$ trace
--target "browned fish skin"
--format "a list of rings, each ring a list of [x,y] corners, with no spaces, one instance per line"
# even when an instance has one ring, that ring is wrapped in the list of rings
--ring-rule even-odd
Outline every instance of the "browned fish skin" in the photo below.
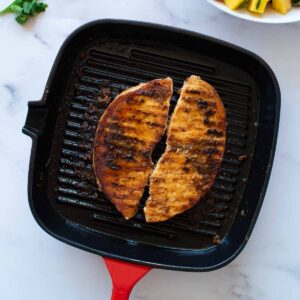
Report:
[[[187,210],[197,203],[210,189],[213,184],[221,163],[225,147],[226,131],[226,117],[224,108],[222,102],[214,88],[198,77],[193,75],[186,80],[182,89],[181,94],[171,120],[168,132],[167,147],[165,152],[158,162],[150,178],[150,196],[146,203],[144,210],[147,222],[157,222],[164,221],[174,216]]]
[[[113,203],[121,214],[128,220],[135,215],[146,184],[153,167],[153,163],[151,159],[151,155],[154,148],[163,135],[166,129],[171,95],[173,91],[173,84],[171,78],[164,78],[151,81],[129,89],[121,93],[109,106],[99,121],[94,143],[93,162],[95,172],[99,187]]]

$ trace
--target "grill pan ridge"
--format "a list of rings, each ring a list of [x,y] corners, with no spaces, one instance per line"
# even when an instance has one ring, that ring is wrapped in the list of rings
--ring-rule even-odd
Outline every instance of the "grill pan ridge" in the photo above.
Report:
[[[276,141],[279,119],[280,94],[277,82],[272,72],[264,62],[253,54],[234,46],[200,35],[167,27],[134,22],[105,20],[87,24],[72,34],[64,44],[57,58],[48,81],[42,102],[31,102],[24,132],[32,136],[33,144],[29,180],[29,200],[33,214],[44,229],[59,239],[76,246],[102,255],[163,268],[196,271],[212,270],[227,263],[237,255],[248,239],[262,203],[271,169]],[[189,211],[161,224],[147,224],[144,219],[142,208],[148,195],[148,188],[144,193],[137,216],[130,221],[125,221],[105,196],[98,190],[92,166],[92,151],[94,135],[99,118],[110,102],[124,89],[155,78],[171,77],[174,82],[174,94],[171,101],[171,113],[179,96],[177,92],[183,84],[184,79],[192,74],[199,75],[215,87],[223,100],[227,115],[227,139],[225,153],[220,172],[212,189],[205,198]],[[157,161],[166,146],[164,137],[153,152],[153,162]]]

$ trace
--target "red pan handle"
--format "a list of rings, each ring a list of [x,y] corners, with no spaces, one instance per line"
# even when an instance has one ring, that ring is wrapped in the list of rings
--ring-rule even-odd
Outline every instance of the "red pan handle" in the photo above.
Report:
[[[152,269],[150,267],[134,264],[119,261],[107,258],[104,258],[104,260],[111,276],[113,287],[112,295],[111,300],[128,300],[132,289],[137,282],[148,272]]]

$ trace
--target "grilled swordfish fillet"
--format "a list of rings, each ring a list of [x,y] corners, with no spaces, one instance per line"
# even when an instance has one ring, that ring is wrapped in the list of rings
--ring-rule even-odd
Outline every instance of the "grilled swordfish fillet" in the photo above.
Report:
[[[164,79],[158,79],[130,88],[119,94],[106,110],[99,121],[94,143],[93,162],[94,169],[99,187],[111,201],[117,209],[126,219],[130,219],[135,215],[146,184],[149,176],[153,168],[153,163],[151,159],[151,155],[154,148],[164,134],[167,124],[170,101],[173,90],[173,82],[169,77]]]
[[[226,117],[223,105],[215,89],[207,83],[196,76],[191,76],[185,82],[181,90],[181,94],[171,120],[167,134],[167,144],[166,151],[159,160],[150,178],[150,196],[146,203],[144,210],[147,222],[155,222],[164,221],[174,216],[187,210],[197,203],[209,190],[213,184],[222,160],[225,146],[226,124]]]

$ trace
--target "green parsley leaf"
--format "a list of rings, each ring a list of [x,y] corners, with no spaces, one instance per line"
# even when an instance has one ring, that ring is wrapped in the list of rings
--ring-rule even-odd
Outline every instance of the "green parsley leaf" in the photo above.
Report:
[[[34,5],[34,1],[30,2],[27,1],[23,3],[23,10],[24,14],[30,15],[29,14],[31,13],[32,9],[32,8]]]
[[[38,15],[40,13],[45,11],[48,6],[46,3],[40,2],[38,1],[40,0],[16,0],[13,2],[7,7],[4,10],[0,11],[0,15],[6,14],[9,13],[13,13],[17,14],[16,21],[20,24],[22,25],[26,23],[29,18],[30,17]]]
[[[28,15],[24,14],[20,14],[20,15],[16,17],[16,21],[21,25],[25,24],[27,21],[29,17]]]

